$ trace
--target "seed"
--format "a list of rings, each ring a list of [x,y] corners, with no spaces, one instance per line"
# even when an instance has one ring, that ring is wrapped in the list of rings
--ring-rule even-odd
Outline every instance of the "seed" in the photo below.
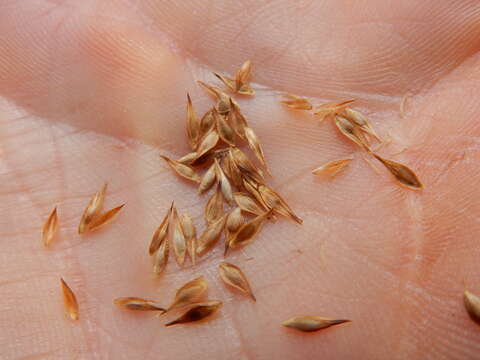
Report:
[[[78,305],[75,294],[73,292],[64,280],[61,277],[61,284],[63,296],[64,304],[66,312],[70,317],[73,320],[78,320],[79,317],[78,312]]]
[[[197,159],[201,158],[203,156],[212,150],[217,144],[219,140],[219,136],[217,131],[213,129],[203,138],[198,147],[197,154]]]
[[[191,99],[189,94],[187,92],[187,134],[189,143],[192,150],[196,150],[200,136],[200,123],[197,115],[193,107]]]
[[[251,87],[249,83],[251,75],[251,70],[252,66],[250,60],[248,60],[243,63],[241,67],[236,74],[235,81],[236,85],[236,89],[238,93],[243,95],[254,96],[255,92]]]
[[[244,223],[244,218],[239,207],[238,207],[231,211],[227,218],[225,228],[226,233],[225,238],[225,246],[224,255],[226,255],[228,251],[230,242],[235,233],[237,232]]]
[[[233,192],[230,183],[221,167],[218,162],[216,158],[214,162],[215,166],[216,176],[219,181],[220,186],[223,196],[230,205],[233,201]]]
[[[199,175],[197,174],[193,168],[189,166],[175,160],[172,160],[167,157],[163,155],[160,155],[161,158],[166,161],[169,166],[180,176],[186,179],[199,183],[200,181]]]
[[[214,162],[205,173],[199,185],[198,192],[198,194],[201,194],[210,189],[215,183],[218,180],[216,176],[215,166]]]
[[[105,194],[107,187],[107,183],[104,183],[103,187],[94,195],[85,209],[79,224],[78,231],[79,234],[82,234],[87,231],[92,221],[101,211],[103,206]]]
[[[95,218],[93,220],[89,227],[89,231],[93,230],[107,223],[113,219],[124,206],[126,204],[123,204],[119,206],[109,210],[99,215]]]
[[[183,164],[190,165],[194,163],[197,160],[198,156],[197,152],[192,152],[183,156],[177,160],[179,162]]]
[[[240,107],[230,99],[231,103],[231,110],[228,115],[231,124],[233,128],[237,135],[243,139],[245,138],[245,128],[248,126],[247,121],[243,115],[240,110]]]
[[[240,171],[233,158],[231,151],[230,150],[225,158],[224,156],[223,163],[223,167],[225,171],[228,171],[227,175],[236,187],[240,187],[239,188],[243,186],[243,182],[242,175]]]
[[[49,247],[50,244],[53,239],[55,234],[56,234],[58,227],[57,208],[55,207],[44,224],[43,227],[43,242],[45,247]]]
[[[221,81],[222,81],[225,86],[231,91],[234,92],[236,91],[235,86],[235,80],[230,78],[226,77],[214,72],[213,74]]]
[[[271,214],[272,210],[269,211],[259,216],[258,216],[242,225],[238,231],[233,235],[229,243],[229,247],[234,248],[245,245],[253,241],[256,235],[258,234],[266,220]]]
[[[369,151],[369,147],[365,140],[361,137],[359,127],[344,117],[337,115],[335,117],[335,124],[341,133],[346,137],[352,141],[365,150]]]
[[[304,221],[296,215],[281,196],[272,189],[267,186],[263,184],[258,184],[258,190],[264,202],[269,208],[274,209],[278,213],[293,220],[300,224]]]
[[[375,158],[381,162],[390,172],[400,184],[412,190],[420,190],[424,188],[422,184],[415,173],[411,169],[404,165],[393,161],[385,159],[380,156],[376,154],[373,154]]]
[[[223,216],[224,212],[224,205],[223,196],[219,185],[216,190],[212,196],[208,201],[205,208],[205,219],[207,224],[210,224],[214,222],[218,219]]]
[[[219,270],[220,276],[225,283],[247,294],[256,302],[256,299],[252,291],[248,281],[246,277],[240,268],[230,263],[226,262],[221,262],[219,266]]]
[[[301,316],[297,317],[294,317],[282,323],[284,326],[305,332],[312,332],[316,331],[336,325],[342,324],[343,323],[350,322],[350,320],[346,320],[338,319],[340,320],[332,319],[328,319],[317,316]]]
[[[208,287],[208,282],[201,276],[186,283],[181,287],[177,291],[173,303],[168,307],[167,311],[171,311],[173,309],[183,307],[191,304],[196,302],[203,296],[206,291]]]
[[[226,143],[232,146],[236,145],[235,144],[235,135],[234,131],[227,122],[224,116],[221,115],[215,110],[213,114],[216,122],[216,128],[219,135],[222,140]]]
[[[259,139],[255,133],[250,127],[246,127],[245,129],[245,133],[247,141],[250,147],[256,156],[257,158],[264,167],[266,169],[268,168],[267,167],[265,158],[262,146]]]
[[[465,289],[464,294],[464,304],[467,311],[471,319],[480,325],[480,298],[469,291]]]
[[[162,313],[166,312],[165,308],[160,307],[152,300],[146,300],[141,298],[133,297],[122,297],[114,300],[113,303],[118,306],[123,307],[129,310],[140,311],[158,311]]]
[[[324,120],[327,116],[331,115],[335,115],[336,113],[340,112],[348,105],[355,101],[355,99],[349,99],[351,100],[347,100],[338,102],[332,102],[326,103],[321,105],[315,110],[314,115],[320,116],[320,121]]]
[[[382,141],[376,133],[368,120],[364,115],[357,111],[349,108],[348,107],[344,109],[344,113],[346,117],[360,127],[361,130],[377,139],[377,140],[381,142]]]
[[[168,237],[165,237],[161,243],[153,258],[153,271],[156,275],[160,275],[164,270],[168,262],[169,254],[169,241]]]
[[[237,204],[241,210],[251,213],[255,215],[259,215],[263,214],[266,210],[269,210],[266,208],[262,208],[255,199],[254,199],[247,194],[242,192],[236,192],[238,193],[234,193],[234,198]]]
[[[196,229],[192,219],[189,215],[185,213],[180,218],[187,246],[187,251],[192,261],[192,264],[195,265],[196,261],[196,254],[197,240]]]
[[[203,255],[215,245],[218,241],[221,235],[226,219],[227,214],[225,214],[214,222],[208,225],[208,226],[205,230],[200,237],[196,251],[196,253],[199,257]]]
[[[173,233],[172,236],[172,244],[176,260],[179,266],[183,266],[184,261],[186,252],[186,242],[181,223],[176,209],[174,206],[172,216]]]
[[[163,242],[167,235],[168,234],[169,222],[170,215],[172,211],[174,205],[172,201],[172,204],[157,230],[155,232],[152,238],[149,248],[149,255],[153,255],[159,248],[161,243]]]
[[[306,110],[310,110],[312,109],[312,105],[308,99],[304,98],[291,94],[288,93],[283,95],[285,97],[289,99],[290,100],[284,100],[280,101],[280,102],[288,107],[293,109]]]
[[[198,303],[192,308],[185,313],[177,319],[169,323],[165,324],[165,326],[170,326],[174,325],[179,324],[194,322],[202,320],[213,314],[222,306],[222,302],[218,301],[210,301],[208,302]]]
[[[213,110],[214,112],[215,108],[212,108],[205,113],[201,120],[200,126],[201,132],[202,134],[206,134],[214,127],[215,123],[215,119],[213,115]]]
[[[217,111],[221,114],[225,114],[229,112],[230,110],[230,97],[222,91],[216,87],[207,84],[201,81],[197,81],[201,86],[208,90],[210,94],[214,95],[218,100],[216,106]]]
[[[230,151],[234,162],[238,168],[241,174],[245,174],[253,179],[258,182],[262,182],[264,177],[262,172],[258,168],[253,165],[245,154],[241,150],[236,147],[231,147]]]
[[[354,158],[345,158],[347,159],[343,159],[331,161],[313,170],[312,173],[316,175],[327,174],[332,178],[345,169],[350,163],[353,159]]]

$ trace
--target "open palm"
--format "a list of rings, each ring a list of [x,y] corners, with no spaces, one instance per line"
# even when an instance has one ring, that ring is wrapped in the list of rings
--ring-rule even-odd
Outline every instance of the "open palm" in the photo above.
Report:
[[[0,148],[2,261],[0,267],[0,346],[4,359],[478,359],[480,331],[468,318],[461,304],[464,287],[480,292],[479,245],[478,240],[480,132],[478,94],[480,90],[480,5],[474,0],[343,1],[333,0],[303,1],[164,1],[160,0],[4,1],[0,1]],[[255,303],[226,289],[218,278],[217,265],[223,258],[220,247],[205,256],[197,266],[180,269],[172,261],[161,279],[153,278],[147,251],[149,240],[173,199],[181,212],[189,212],[203,229],[202,212],[206,199],[197,196],[195,187],[177,178],[159,158],[159,152],[176,158],[188,152],[185,130],[186,91],[190,92],[197,110],[205,111],[213,102],[196,84],[195,80],[213,81],[212,71],[231,75],[245,59],[253,60],[255,98],[238,100],[247,118],[262,140],[273,177],[271,182],[304,220],[303,226],[284,220],[267,225],[254,243],[229,255],[229,260],[245,269],[257,298]],[[381,167],[379,175],[363,160],[360,151],[340,136],[330,122],[320,124],[309,114],[287,110],[278,103],[281,92],[291,92],[320,102],[357,98],[356,107],[368,115],[378,132],[394,141],[382,152],[414,168],[426,188],[418,194],[398,187]],[[206,324],[165,328],[157,317],[122,311],[111,304],[116,296],[138,296],[158,299],[167,306],[176,287],[202,273],[210,282],[209,298],[225,302],[220,314]],[[128,203],[114,223],[93,234],[81,237],[75,231],[86,202],[108,180],[107,207]],[[352,319],[352,323],[320,333],[304,335],[282,327],[281,321],[300,313]],[[352,166],[334,181],[316,180],[309,170],[327,161],[353,155]],[[80,320],[72,323],[63,316],[58,277],[63,276],[76,292],[80,305]],[[57,204],[61,231],[49,251],[44,249],[39,236],[42,223]]]

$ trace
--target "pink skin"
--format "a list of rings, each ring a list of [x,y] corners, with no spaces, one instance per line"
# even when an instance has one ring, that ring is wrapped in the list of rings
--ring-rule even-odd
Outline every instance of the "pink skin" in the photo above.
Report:
[[[0,347],[3,359],[408,359],[476,359],[480,350],[480,328],[468,319],[461,300],[465,287],[480,294],[479,202],[480,70],[480,13],[477,1],[426,0],[422,1],[210,1],[12,1],[0,2],[0,139],[2,260],[0,264]],[[227,259],[245,270],[257,298],[256,303],[224,287],[216,271],[223,257],[220,245],[196,266],[179,270],[172,260],[161,280],[153,278],[147,253],[148,241],[174,199],[180,212],[188,211],[203,229],[202,210],[208,196],[198,197],[194,187],[176,177],[158,157],[160,152],[175,158],[188,152],[184,129],[186,91],[190,91],[196,110],[203,112],[213,103],[194,80],[214,81],[211,70],[230,75],[247,57],[253,61],[256,98],[238,100],[261,140],[274,177],[271,181],[304,220],[303,227],[284,220],[265,226],[257,241],[240,251],[232,251]],[[414,168],[426,187],[421,194],[398,187],[377,162],[378,175],[362,158],[362,152],[339,135],[330,122],[319,125],[313,116],[281,107],[279,93],[286,91],[312,98],[316,103],[357,98],[356,108],[366,113],[380,134],[393,136],[393,143],[381,152]],[[219,314],[203,325],[164,328],[162,318],[119,310],[111,302],[118,296],[136,296],[159,299],[165,307],[172,300],[175,288],[202,273],[210,283],[209,298],[225,302]],[[85,204],[106,179],[109,183],[106,207],[127,203],[115,222],[91,235],[80,237],[75,232]],[[300,334],[279,325],[284,319],[303,314],[352,319],[351,323],[316,334]],[[317,179],[308,172],[326,161],[354,155],[351,167],[334,181]],[[73,322],[64,317],[60,293],[60,276],[75,290],[80,306],[80,321]],[[55,204],[58,208],[60,231],[49,250],[43,248],[39,231]],[[406,95],[404,116],[400,116],[400,104]]]

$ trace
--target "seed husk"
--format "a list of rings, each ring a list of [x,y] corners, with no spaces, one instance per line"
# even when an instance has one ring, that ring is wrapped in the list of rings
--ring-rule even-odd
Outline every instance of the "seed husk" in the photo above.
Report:
[[[186,213],[180,217],[180,219],[185,238],[187,247],[187,252],[192,260],[192,264],[195,265],[196,263],[196,254],[197,240],[196,229],[192,218]]]
[[[232,146],[236,145],[235,144],[235,135],[234,131],[227,122],[224,116],[219,114],[218,111],[215,110],[213,114],[215,119],[216,127],[218,133],[221,139],[226,143]]]
[[[349,120],[343,116],[335,115],[335,124],[341,133],[346,137],[352,141],[363,149],[369,151],[369,147],[366,141],[361,135],[359,127],[354,123]]]
[[[282,95],[288,99],[289,100],[283,100],[279,102],[292,109],[305,110],[310,110],[312,109],[312,105],[310,101],[308,99],[304,98],[291,94],[287,93],[287,94]]]
[[[201,276],[186,283],[181,287],[177,291],[174,299],[171,305],[168,307],[167,312],[173,309],[183,307],[191,304],[196,302],[203,296],[206,291],[208,287],[208,282]]]
[[[106,191],[107,187],[107,183],[104,183],[103,187],[97,192],[95,194],[85,209],[79,224],[78,231],[79,234],[83,234],[88,230],[91,223],[96,216],[101,212],[103,205]]]
[[[196,113],[193,107],[191,99],[189,94],[187,92],[187,135],[190,146],[193,151],[197,149],[200,136],[200,122]]]
[[[208,190],[214,185],[217,180],[215,164],[214,162],[208,169],[203,176],[199,185],[198,190],[198,194],[201,194]]]
[[[236,92],[235,81],[234,79],[226,77],[214,72],[213,74],[231,91],[234,92]]]
[[[95,218],[94,218],[89,227],[89,231],[93,230],[99,227],[104,225],[112,220],[124,206],[126,204],[123,204],[119,206],[109,210],[99,215]]]
[[[122,297],[114,300],[113,303],[118,306],[123,307],[129,310],[140,311],[157,311],[161,313],[167,312],[165,309],[157,305],[155,301],[151,300],[148,300],[136,297]]]
[[[250,60],[246,60],[242,65],[236,74],[235,79],[236,89],[238,93],[242,95],[252,96],[256,93],[251,87],[249,83],[251,75],[252,70],[252,65]]]
[[[177,263],[179,266],[183,266],[185,260],[186,250],[187,246],[181,222],[176,208],[174,206],[172,214],[172,224],[173,228],[172,241],[172,245]]]
[[[231,151],[229,151],[223,160],[223,167],[224,169],[227,173],[227,175],[235,186],[239,188],[243,186],[243,180],[242,175],[240,171],[233,158]]]
[[[394,161],[385,159],[380,156],[376,154],[373,154],[375,158],[381,162],[389,171],[400,184],[409,189],[414,190],[419,190],[423,189],[423,185],[416,175],[411,169],[404,165]]]
[[[264,212],[268,210],[268,208],[263,207],[253,198],[246,193],[240,192],[236,192],[238,193],[234,193],[234,198],[239,208],[244,211],[255,215],[260,215],[264,213]]]
[[[153,270],[154,274],[159,275],[164,271],[168,262],[169,256],[169,248],[170,248],[168,236],[166,236],[160,244],[160,245],[153,258]]]
[[[263,173],[258,168],[253,165],[245,154],[241,150],[236,147],[230,148],[231,155],[235,164],[238,168],[241,174],[245,174],[253,179],[258,182],[262,182],[264,178]]]
[[[239,107],[238,104],[234,103],[232,99],[230,99],[231,101],[231,110],[228,115],[228,117],[233,128],[235,132],[240,138],[245,139],[245,128],[248,126],[247,121],[241,112]]]
[[[205,218],[207,224],[211,224],[224,215],[224,202],[223,195],[221,191],[220,186],[217,186],[217,189],[208,201],[206,205],[204,214]]]
[[[256,299],[252,291],[248,281],[246,277],[240,268],[230,263],[224,261],[219,264],[219,270],[220,276],[225,283],[247,294],[256,302]]]
[[[198,147],[197,154],[197,159],[198,159],[205,155],[213,149],[217,144],[220,138],[219,137],[218,132],[214,129],[212,129],[209,133],[205,135],[205,136],[200,143]]]
[[[267,166],[263,149],[261,145],[260,141],[258,137],[255,133],[250,127],[246,127],[245,129],[245,133],[247,141],[250,147],[256,156],[257,158],[264,167],[266,169],[268,169]]]
[[[196,251],[197,256],[202,256],[214,246],[218,241],[220,237],[226,220],[227,214],[225,214],[214,222],[208,225],[208,226],[205,230],[201,235],[199,239]]]
[[[205,319],[213,314],[222,306],[222,302],[218,301],[209,301],[207,302],[197,303],[189,310],[177,319],[164,325],[168,327],[173,325],[188,323],[199,321]]]
[[[64,280],[61,277],[61,284],[64,303],[65,309],[68,316],[73,320],[78,320],[79,316],[79,312],[78,305],[76,297],[74,293]]]
[[[161,158],[166,161],[169,166],[180,176],[191,181],[197,182],[198,183],[200,182],[200,178],[199,176],[193,168],[188,165],[185,164],[175,160],[170,159],[166,156],[162,155],[160,155]]]
[[[208,110],[203,116],[201,120],[200,125],[201,134],[207,134],[215,125],[215,119],[213,115],[213,112],[215,108],[211,108],[213,109]]]
[[[220,165],[217,159],[216,158],[214,162],[215,166],[216,176],[219,181],[220,186],[223,196],[230,205],[233,201],[233,193],[231,185]]]
[[[323,104],[317,107],[317,108],[314,113],[314,115],[320,116],[320,121],[321,121],[330,115],[333,115],[340,112],[348,105],[354,102],[356,100],[354,99],[350,99],[348,100],[337,102],[331,102]]]
[[[263,184],[258,184],[258,190],[264,202],[270,209],[274,209],[277,213],[281,215],[291,219],[299,224],[303,224],[303,220],[297,216],[281,196],[269,187]]]
[[[191,152],[187,154],[176,160],[179,162],[183,164],[190,165],[194,163],[198,158],[198,156],[197,152]]]
[[[43,230],[42,235],[44,246],[48,248],[56,233],[58,229],[58,224],[57,207],[55,207],[44,224],[43,226]]]
[[[480,325],[480,298],[469,291],[465,289],[464,294],[464,305],[471,319],[475,322]]]
[[[225,226],[226,235],[225,233],[225,245],[224,256],[228,251],[230,242],[234,235],[240,228],[245,222],[244,218],[241,212],[241,208],[237,207],[232,211],[228,214]]]
[[[327,174],[332,178],[334,177],[344,170],[345,170],[353,159],[354,158],[345,158],[347,159],[342,159],[331,161],[317,168],[312,171],[312,174],[316,175]]]
[[[293,329],[305,332],[312,332],[327,328],[332,326],[337,325],[344,323],[350,322],[350,320],[338,319],[329,319],[317,316],[300,316],[298,317],[294,317],[290,319],[283,322],[282,325]]]
[[[172,201],[172,204],[167,213],[163,219],[160,225],[155,232],[152,238],[149,248],[149,255],[153,255],[159,248],[161,244],[167,236],[168,232],[170,215],[172,211],[174,205]]]
[[[243,224],[240,228],[232,237],[229,243],[229,248],[234,248],[245,245],[253,241],[256,235],[258,234],[266,220],[271,214],[272,210],[269,211]]]
[[[218,88],[214,86],[209,85],[201,81],[197,81],[201,86],[205,88],[208,92],[216,97],[218,101],[215,107],[220,114],[227,114],[230,110],[230,97]]]
[[[368,120],[364,115],[357,111],[347,107],[343,110],[345,117],[346,117],[352,121],[357,125],[359,126],[361,130],[368,134],[372,136],[376,139],[381,142],[382,141],[374,130],[372,126]]]

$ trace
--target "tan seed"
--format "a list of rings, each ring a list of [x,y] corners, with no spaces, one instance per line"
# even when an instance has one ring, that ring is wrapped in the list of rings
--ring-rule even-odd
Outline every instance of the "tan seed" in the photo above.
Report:
[[[343,110],[345,117],[346,117],[352,121],[357,125],[359,126],[361,130],[377,139],[377,140],[381,142],[382,141],[374,130],[372,126],[368,120],[364,115],[357,111],[347,107]]]
[[[215,125],[215,119],[213,113],[213,112],[216,108],[212,108],[205,113],[200,122],[201,134],[207,134]]]
[[[168,233],[170,215],[172,211],[173,207],[173,202],[172,204],[160,225],[155,232],[152,238],[149,248],[149,255],[153,255],[158,249],[163,241],[166,237]]]
[[[178,214],[177,210],[174,206],[172,216],[173,235],[172,233],[172,245],[177,263],[179,266],[183,266],[185,260],[186,250],[187,246],[182,226]]]
[[[189,310],[177,319],[164,325],[168,327],[173,325],[188,323],[199,321],[205,319],[213,314],[222,306],[222,302],[218,301],[208,301],[210,302],[197,303]]]
[[[244,218],[239,207],[237,207],[232,211],[228,214],[225,226],[226,235],[225,233],[225,246],[224,255],[226,255],[228,251],[230,242],[234,235],[240,228],[245,222]]]
[[[365,150],[369,151],[369,147],[368,144],[365,140],[360,134],[360,128],[355,124],[346,118],[342,116],[336,115],[334,121],[336,126],[343,135]]]
[[[236,89],[238,93],[242,95],[252,96],[256,93],[251,87],[249,83],[252,71],[252,65],[250,60],[246,60],[242,65],[236,74],[235,79]]]
[[[252,242],[256,236],[260,231],[267,218],[271,215],[271,210],[243,224],[240,228],[232,237],[229,243],[229,248],[235,248],[246,245]]]
[[[411,169],[404,165],[393,161],[385,159],[378,155],[374,153],[374,157],[378,160],[384,165],[400,184],[409,189],[414,190],[420,190],[424,188],[422,184],[415,173]]]
[[[195,151],[197,149],[200,136],[200,122],[196,113],[193,107],[191,99],[189,94],[187,92],[187,135],[188,139],[191,149]]]
[[[195,265],[196,263],[196,258],[197,238],[196,229],[192,219],[189,215],[185,213],[180,218],[181,223],[185,238],[187,247],[187,251],[192,261],[192,264]]]
[[[226,172],[228,169],[228,171],[227,175],[235,186],[239,188],[243,186],[243,180],[242,175],[240,171],[233,158],[232,153],[230,150],[225,158],[224,156],[223,162],[224,164],[223,168],[224,168]]]
[[[112,220],[124,206],[126,204],[123,204],[119,206],[109,210],[99,215],[95,218],[93,220],[89,227],[89,231],[93,230],[99,227],[104,225]]]
[[[175,160],[170,159],[164,155],[160,155],[161,158],[166,161],[169,166],[180,176],[184,178],[198,183],[200,182],[200,178],[193,168],[187,165],[182,163]]]
[[[354,158],[345,158],[347,159],[343,159],[331,161],[313,170],[312,173],[316,175],[327,174],[332,178],[334,177],[344,170],[345,170],[353,159]]]
[[[258,182],[262,182],[264,178],[263,174],[257,167],[253,165],[245,154],[241,150],[236,147],[230,148],[231,155],[235,164],[238,168],[241,174],[245,174],[253,179]]]
[[[194,163],[198,158],[198,156],[197,152],[192,152],[183,156],[177,160],[179,162],[183,164],[190,165]]]
[[[267,166],[264,153],[259,139],[255,133],[250,127],[246,127],[245,130],[245,135],[250,148],[251,148],[257,158],[264,167],[266,169],[268,169]]]
[[[44,246],[48,248],[56,233],[58,229],[58,225],[57,208],[55,207],[44,224],[43,227],[43,231],[42,233]]]
[[[107,183],[104,183],[103,187],[94,195],[85,209],[79,224],[78,231],[79,234],[82,234],[87,231],[93,219],[101,212],[103,205],[106,191],[107,187]]]
[[[208,226],[205,230],[201,235],[199,239],[197,248],[196,252],[198,256],[202,256],[212,248],[218,241],[222,233],[225,223],[227,215],[226,214],[214,222],[208,225]]]
[[[216,176],[219,181],[220,187],[224,198],[229,204],[233,203],[233,193],[231,185],[229,181],[216,158],[214,162],[215,166]]]
[[[225,114],[229,112],[230,110],[230,97],[218,88],[207,84],[201,81],[197,81],[201,86],[205,88],[208,92],[216,97],[218,101],[217,102],[216,107],[217,111],[221,114]]]
[[[78,320],[79,316],[79,312],[78,305],[75,294],[74,293],[63,279],[61,277],[61,284],[64,303],[65,309],[68,316],[73,320]]]
[[[353,99],[349,99],[351,100],[347,100],[338,102],[331,102],[323,104],[317,107],[317,108],[313,114],[320,117],[320,121],[324,120],[325,118],[331,115],[334,115],[340,112],[348,105],[354,102],[355,100]]]
[[[235,80],[230,78],[226,77],[214,72],[213,74],[221,81],[223,82],[223,83],[230,91],[235,92],[236,92],[235,84]]]
[[[242,211],[248,212],[255,215],[260,215],[264,213],[264,212],[268,210],[267,208],[263,207],[253,198],[246,193],[240,192],[236,192],[238,193],[234,193],[234,198],[237,204]]]
[[[211,224],[224,215],[224,203],[223,196],[219,185],[216,190],[212,196],[208,201],[206,205],[204,214],[205,218],[207,224]]]
[[[290,219],[302,225],[303,220],[297,216],[282,197],[272,189],[267,186],[263,184],[258,184],[258,190],[264,202],[269,208],[274,209],[277,213]]]
[[[230,263],[224,261],[219,264],[219,270],[220,276],[225,283],[245,293],[251,297],[256,302],[256,299],[252,291],[248,281],[246,277],[240,268]]]
[[[235,135],[234,131],[227,122],[224,115],[220,115],[215,109],[214,113],[214,117],[216,122],[216,128],[219,135],[222,140],[226,143],[232,146],[236,145],[235,144]]]
[[[160,307],[152,300],[148,300],[140,298],[134,297],[122,297],[114,300],[113,303],[118,306],[123,307],[129,310],[140,311],[157,311],[163,313],[167,311],[164,308]]]
[[[169,248],[170,248],[168,236],[164,238],[154,256],[153,257],[153,270],[154,274],[159,275],[164,271],[168,262],[169,256]]]
[[[294,317],[282,323],[283,326],[295,329],[300,331],[307,332],[312,332],[327,328],[332,326],[337,325],[344,323],[350,322],[350,320],[336,319],[330,319],[324,318],[317,316],[301,316],[297,317]]]
[[[245,139],[245,128],[248,126],[247,121],[243,115],[240,110],[240,108],[231,98],[231,110],[228,115],[229,120],[232,127],[237,135],[243,139]]]
[[[312,109],[312,105],[308,99],[304,98],[291,94],[287,93],[287,94],[282,95],[288,99],[289,100],[284,100],[280,101],[280,102],[288,107],[293,109],[304,110],[310,110]]]
[[[198,193],[201,194],[208,190],[214,185],[216,181],[218,181],[216,174],[216,167],[214,162],[205,173],[201,180],[200,185],[199,183]]]
[[[183,307],[189,305],[198,301],[205,293],[208,287],[208,282],[201,276],[186,283],[181,287],[177,291],[174,300],[170,306],[168,307],[167,311],[171,311],[173,309]]]
[[[197,155],[197,159],[200,158],[205,155],[213,149],[217,144],[219,140],[220,139],[217,131],[213,129],[206,135],[200,143],[198,147]]]
[[[469,291],[465,289],[464,294],[464,305],[471,319],[480,325],[480,298]]]

